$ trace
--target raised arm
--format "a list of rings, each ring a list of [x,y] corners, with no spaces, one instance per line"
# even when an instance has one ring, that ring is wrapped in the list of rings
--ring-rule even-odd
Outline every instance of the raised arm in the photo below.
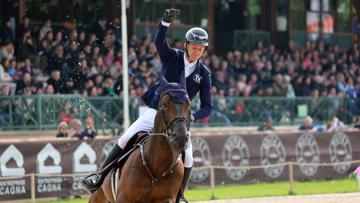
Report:
[[[175,54],[175,50],[171,48],[166,40],[166,33],[168,28],[175,18],[180,14],[180,10],[176,9],[166,9],[164,13],[163,19],[159,25],[159,26],[155,35],[155,45],[162,61],[165,62],[173,55]]]

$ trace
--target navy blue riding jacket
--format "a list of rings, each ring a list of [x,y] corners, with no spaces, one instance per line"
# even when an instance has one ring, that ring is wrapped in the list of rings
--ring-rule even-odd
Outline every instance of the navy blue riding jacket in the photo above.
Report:
[[[191,101],[195,97],[198,92],[200,92],[200,103],[201,101],[200,109],[193,113],[193,116],[195,120],[201,119],[209,116],[212,110],[211,82],[211,72],[202,62],[197,61],[195,70],[185,79],[184,62],[184,51],[170,47],[166,40],[166,34],[168,27],[160,24],[157,31],[155,37],[155,43],[156,47],[161,59],[162,63],[162,74],[168,82],[174,82],[186,85],[187,92]],[[159,102],[160,97],[160,93],[158,92],[159,82],[157,82],[141,97],[144,102],[150,107],[156,109]]]

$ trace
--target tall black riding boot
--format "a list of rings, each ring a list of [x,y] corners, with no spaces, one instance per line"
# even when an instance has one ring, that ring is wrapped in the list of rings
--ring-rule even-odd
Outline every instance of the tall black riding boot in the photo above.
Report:
[[[184,170],[184,174],[183,178],[182,183],[179,190],[176,201],[176,203],[183,202],[189,203],[188,202],[184,196],[184,192],[189,181],[191,175],[192,167],[188,168],[185,167]]]
[[[95,192],[102,184],[106,176],[116,164],[117,162],[113,160],[115,160],[121,156],[122,150],[118,145],[119,144],[115,144],[108,155],[105,160],[102,164],[101,167],[100,172],[97,172],[86,177],[81,180],[82,185],[91,193]],[[90,178],[94,176],[96,177],[94,178]]]

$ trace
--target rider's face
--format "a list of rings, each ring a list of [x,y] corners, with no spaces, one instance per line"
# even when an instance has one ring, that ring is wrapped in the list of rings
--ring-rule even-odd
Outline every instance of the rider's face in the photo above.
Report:
[[[190,61],[188,62],[193,62],[199,60],[201,57],[206,47],[203,45],[195,44],[191,43],[187,43],[187,45],[185,41],[185,47],[187,46],[188,55],[187,58]]]

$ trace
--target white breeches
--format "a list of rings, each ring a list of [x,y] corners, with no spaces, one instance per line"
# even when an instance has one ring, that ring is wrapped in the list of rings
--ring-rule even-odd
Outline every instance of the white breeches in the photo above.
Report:
[[[136,133],[141,131],[150,132],[154,126],[155,114],[156,116],[157,111],[154,109],[150,108],[143,114],[139,116],[139,117],[127,130],[118,140],[118,144],[120,148],[124,149],[127,143]],[[187,149],[185,150],[184,165],[187,169],[188,168],[192,167],[193,163],[193,156],[191,140],[191,134],[189,131],[189,145]]]

